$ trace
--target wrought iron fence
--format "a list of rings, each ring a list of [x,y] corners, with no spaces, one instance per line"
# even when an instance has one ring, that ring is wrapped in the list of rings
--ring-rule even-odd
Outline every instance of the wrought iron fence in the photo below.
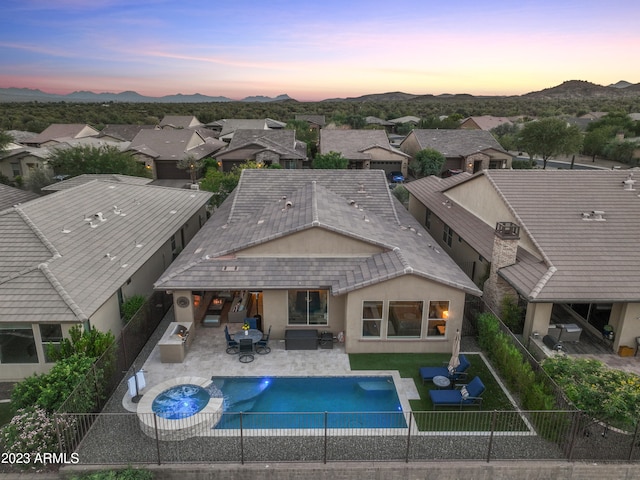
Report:
[[[353,461],[381,462],[388,461],[442,461],[543,460],[640,461],[639,431],[623,432],[587,418],[577,411],[462,411],[325,413],[270,413],[198,414],[180,420],[167,420],[152,414],[115,413],[89,414],[56,414],[61,444],[61,453],[77,453],[81,464],[135,464],[297,462],[323,463]]]

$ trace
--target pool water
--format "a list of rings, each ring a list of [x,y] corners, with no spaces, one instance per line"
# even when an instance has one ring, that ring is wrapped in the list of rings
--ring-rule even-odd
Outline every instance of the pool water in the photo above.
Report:
[[[215,428],[222,429],[240,428],[240,421],[243,428],[321,428],[325,427],[330,428],[406,428],[406,423],[392,377],[388,376],[360,377],[213,377],[212,381],[222,392],[224,399],[224,416]]]
[[[154,413],[163,418],[172,420],[185,418],[194,415],[203,409],[208,403],[211,398],[209,392],[200,386],[189,384],[182,384],[170,388],[160,393],[154,400],[152,404],[152,409]]]

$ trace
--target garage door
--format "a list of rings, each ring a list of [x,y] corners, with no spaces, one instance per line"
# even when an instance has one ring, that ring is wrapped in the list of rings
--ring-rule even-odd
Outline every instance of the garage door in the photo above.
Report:
[[[188,171],[184,169],[177,168],[177,161],[155,161],[157,179],[190,179]]]
[[[376,161],[372,160],[370,163],[370,169],[379,169],[383,170],[387,173],[394,171],[402,171],[402,162],[396,161]]]

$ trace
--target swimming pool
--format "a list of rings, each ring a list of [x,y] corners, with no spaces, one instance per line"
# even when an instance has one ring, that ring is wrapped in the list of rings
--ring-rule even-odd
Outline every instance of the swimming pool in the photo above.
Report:
[[[406,422],[392,376],[350,376],[348,377],[212,377],[212,382],[222,391],[224,412],[222,419],[215,428],[220,429],[233,429],[242,427],[250,429],[277,428],[324,428],[326,423],[326,428],[406,428]]]

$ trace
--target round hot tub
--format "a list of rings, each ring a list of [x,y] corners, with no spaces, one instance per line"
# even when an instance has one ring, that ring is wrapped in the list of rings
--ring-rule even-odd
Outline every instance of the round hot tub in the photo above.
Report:
[[[201,411],[208,403],[210,399],[210,394],[201,386],[193,384],[181,384],[170,388],[160,393],[152,402],[152,411],[158,416],[166,419],[173,420],[189,417]]]
[[[161,383],[153,387],[146,392],[138,404],[137,409],[137,414],[141,428],[145,434],[153,438],[168,441],[180,440],[199,435],[207,435],[220,420],[223,408],[223,401],[221,392],[212,384],[211,380],[197,377],[178,377]]]

